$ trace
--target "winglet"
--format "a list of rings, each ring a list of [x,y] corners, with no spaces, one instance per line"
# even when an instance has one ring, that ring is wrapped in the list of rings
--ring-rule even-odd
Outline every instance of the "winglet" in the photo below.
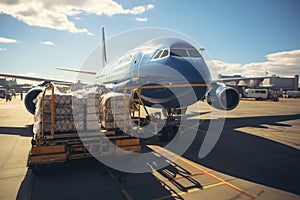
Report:
[[[104,68],[107,64],[106,50],[105,39],[105,33],[103,25],[102,27],[102,65]]]

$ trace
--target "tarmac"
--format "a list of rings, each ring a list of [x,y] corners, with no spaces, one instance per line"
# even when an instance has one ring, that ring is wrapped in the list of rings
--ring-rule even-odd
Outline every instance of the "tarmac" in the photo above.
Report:
[[[153,140],[145,143],[143,147],[152,150],[160,150],[160,156],[170,163],[167,167],[147,173],[142,174],[121,172],[108,167],[93,158],[70,161],[53,167],[49,173],[43,176],[36,176],[26,167],[27,157],[31,144],[33,116],[27,112],[22,101],[17,98],[10,102],[0,99],[0,200],[23,199],[27,200],[54,199],[139,199],[255,199],[300,199],[300,130],[300,99],[282,99],[278,102],[266,101],[242,100],[238,108],[228,112],[223,117],[211,115],[212,111],[205,102],[200,102],[189,108],[186,118],[188,122],[184,125],[184,134],[191,130],[196,130],[195,138],[186,152],[173,162],[168,159],[177,154],[164,147],[166,143]],[[224,117],[225,121],[220,138],[210,153],[203,158],[198,158],[199,151],[211,124],[220,119]],[[189,125],[193,122],[199,122],[200,126],[193,127]]]

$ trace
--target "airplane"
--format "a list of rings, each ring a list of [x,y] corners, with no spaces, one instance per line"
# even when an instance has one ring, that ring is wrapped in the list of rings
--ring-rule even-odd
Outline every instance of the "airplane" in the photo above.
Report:
[[[102,55],[103,67],[98,72],[94,72],[63,68],[56,68],[62,70],[88,74],[95,77],[98,83],[112,86],[114,91],[124,91],[124,88],[129,88],[142,87],[141,98],[145,106],[151,106],[158,104],[169,110],[171,115],[173,110],[179,110],[188,107],[196,102],[205,98],[210,105],[221,110],[233,110],[238,106],[240,97],[238,91],[233,87],[225,85],[224,82],[229,81],[250,80],[242,77],[216,80],[211,80],[211,76],[210,71],[203,57],[197,48],[188,42],[179,38],[169,37],[156,38],[146,42],[115,59],[109,63],[107,61],[104,27],[102,27]],[[20,75],[0,73],[0,76],[39,81],[43,81],[44,83],[29,90],[25,97],[24,103],[27,109],[30,113],[34,114],[35,110],[35,105],[33,101],[42,90],[47,82],[54,82],[62,84],[70,84],[72,82]],[[253,77],[249,79],[263,79],[268,77]]]

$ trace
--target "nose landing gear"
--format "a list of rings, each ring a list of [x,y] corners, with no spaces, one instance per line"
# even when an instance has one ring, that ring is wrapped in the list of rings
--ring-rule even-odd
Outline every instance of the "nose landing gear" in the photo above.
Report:
[[[187,108],[173,108],[171,109],[163,109],[163,113],[167,118],[163,128],[162,129],[159,133],[159,139],[163,141],[171,141],[176,135],[179,129],[179,128],[181,121],[181,114],[185,114]]]

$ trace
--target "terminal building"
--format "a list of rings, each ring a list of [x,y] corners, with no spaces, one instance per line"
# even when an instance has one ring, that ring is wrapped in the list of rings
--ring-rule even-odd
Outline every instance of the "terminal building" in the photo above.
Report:
[[[7,80],[6,78],[1,78],[0,76],[0,88],[3,88],[8,90],[9,89],[14,89],[17,93],[24,92],[22,93],[26,92],[32,88],[32,85],[30,84],[18,84],[16,79],[11,79]]]
[[[4,88],[7,87],[7,83],[5,78],[0,78],[0,88]]]
[[[0,78],[0,87],[9,88],[10,88],[14,87],[18,85],[16,79],[7,80],[6,78]]]
[[[292,90],[294,91],[299,90],[299,75],[295,75],[294,77],[281,77],[275,76],[261,80],[240,81],[238,82],[230,82],[227,84],[238,88],[239,89],[243,87],[244,88],[268,88],[276,90],[281,90],[285,91]],[[230,76],[219,74],[219,79],[226,78],[236,78],[243,77],[240,75],[234,75]]]
[[[291,90],[295,91],[298,90],[299,86],[299,75],[295,75],[295,77],[272,77],[269,79],[265,79],[263,82],[263,86],[268,86],[275,89],[281,89],[285,91]]]

